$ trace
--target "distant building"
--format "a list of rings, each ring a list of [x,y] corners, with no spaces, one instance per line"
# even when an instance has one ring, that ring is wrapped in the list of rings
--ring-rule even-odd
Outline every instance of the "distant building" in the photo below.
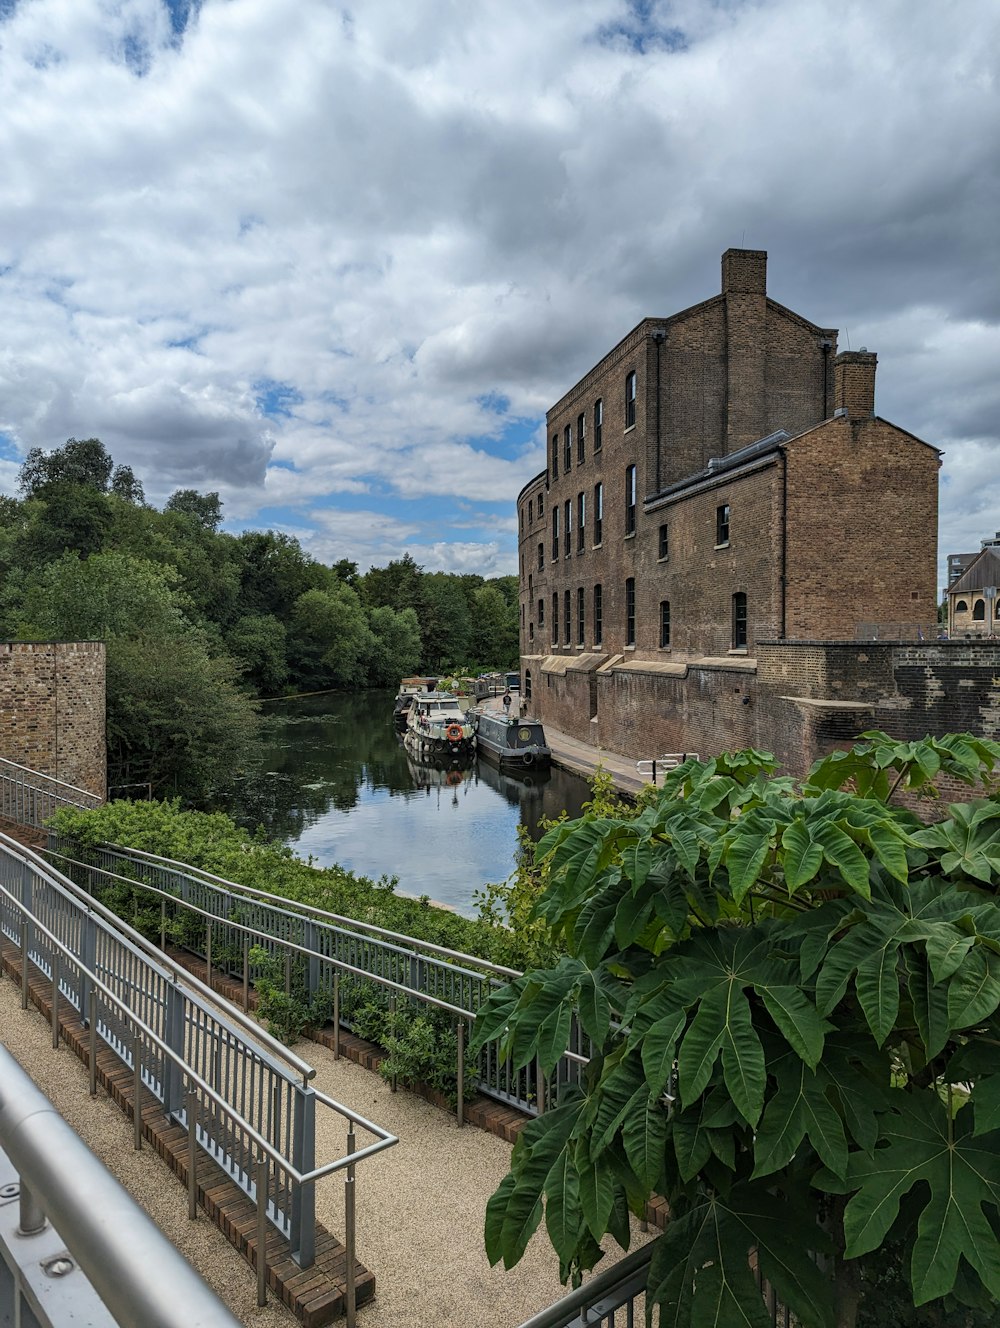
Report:
[[[731,249],[722,256],[722,293],[669,317],[645,319],[558,401],[547,414],[547,467],[518,495],[522,672],[533,710],[567,732],[642,757],[659,750],[719,750],[762,737],[746,723],[759,643],[935,638],[938,450],[874,413],[876,356],[866,350],[838,353],[836,330],[812,323],[766,296],[766,252]],[[711,672],[711,686],[678,686],[691,670]]]
[[[950,637],[997,637],[1000,633],[1000,599],[996,590],[1000,583],[1000,540],[983,541],[983,548],[970,561],[948,588],[948,633]]]

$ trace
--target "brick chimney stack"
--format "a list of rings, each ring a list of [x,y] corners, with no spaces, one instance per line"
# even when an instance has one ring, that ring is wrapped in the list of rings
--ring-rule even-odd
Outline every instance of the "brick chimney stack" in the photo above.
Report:
[[[767,251],[730,249],[722,255],[722,293],[725,303],[726,351],[726,452],[732,452],[762,437],[766,432],[766,277]]]
[[[842,352],[834,359],[834,410],[846,410],[849,417],[856,420],[874,417],[874,401],[877,355],[862,348],[859,352]]]

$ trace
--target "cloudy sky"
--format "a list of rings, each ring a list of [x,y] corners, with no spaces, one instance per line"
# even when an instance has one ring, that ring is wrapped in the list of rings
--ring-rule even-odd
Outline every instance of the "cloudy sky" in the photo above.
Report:
[[[229,530],[269,525],[295,534],[316,557],[379,565],[407,550],[429,570],[515,571],[514,495],[543,465],[543,411],[643,316],[666,315],[719,291],[719,255],[730,245],[768,249],[770,295],[879,356],[878,412],[943,449],[940,552],[973,550],[1000,525],[1000,5],[985,0],[400,0],[0,0],[0,489],[14,491],[19,460],[29,447],[96,435],[140,476],[157,506],[178,486],[221,491]]]

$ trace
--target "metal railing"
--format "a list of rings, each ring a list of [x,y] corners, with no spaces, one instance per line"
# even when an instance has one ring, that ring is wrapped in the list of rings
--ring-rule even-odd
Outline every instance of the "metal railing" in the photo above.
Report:
[[[342,1010],[342,979],[351,978],[374,983],[393,1001],[404,998],[438,1010],[456,1020],[457,1036],[456,1070],[458,1123],[464,1118],[463,1091],[467,1074],[473,1074],[478,1091],[536,1115],[565,1082],[576,1081],[590,1056],[590,1045],[574,1018],[568,1049],[548,1084],[536,1063],[516,1072],[500,1055],[496,1041],[485,1045],[475,1065],[466,1067],[465,1046],[469,1026],[491,990],[520,975],[521,971],[230,881],[192,866],[139,850],[106,845],[85,850],[50,833],[47,854],[92,892],[101,885],[138,886],[160,901],[160,944],[178,933],[177,919],[191,919],[180,943],[206,960],[209,982],[214,968],[242,981],[244,1010],[249,1006],[249,988],[260,971],[249,961],[250,946],[259,945],[284,964],[286,990],[291,990],[293,966],[308,1000],[325,993],[332,1009],[335,1057],[340,1055],[340,1026],[351,1027],[350,1016]]]
[[[133,1076],[135,1148],[142,1147],[141,1097],[145,1090],[188,1132],[189,1216],[195,1217],[197,1190],[195,1158],[199,1147],[253,1200],[257,1210],[258,1250],[265,1250],[268,1222],[288,1239],[294,1258],[305,1268],[313,1263],[315,1244],[315,1183],[322,1177],[344,1170],[349,1323],[354,1313],[354,1188],[356,1163],[398,1141],[395,1137],[309,1085],[314,1070],[238,1011],[223,1015],[211,990],[160,954],[153,945],[31,851],[0,835],[0,934],[13,942],[20,954],[22,1007],[27,1007],[31,964],[51,985],[53,1047],[59,1043],[61,1009],[73,1008],[88,1026],[91,1093],[96,1093],[98,1043],[110,1048]],[[348,1125],[345,1155],[318,1167],[315,1163],[315,1117],[318,1104],[339,1114]],[[266,1257],[257,1259],[259,1303],[266,1299]],[[356,1150],[355,1125],[374,1136],[375,1142]]]
[[[0,817],[21,824],[39,828],[60,808],[70,806],[91,809],[102,805],[103,797],[38,771],[27,768],[4,758],[0,758]]]
[[[69,1328],[69,1324],[154,1328],[239,1328],[237,1319],[57,1112],[8,1051],[0,1045],[0,1320],[45,1328]],[[13,1318],[8,1320],[2,1307],[14,1306]]]
[[[632,1252],[579,1287],[525,1321],[519,1328],[620,1328],[635,1328],[644,1323],[644,1299],[650,1262],[655,1242],[650,1242]]]
[[[650,759],[643,759],[636,762],[636,769],[639,777],[656,785],[659,779],[688,760],[700,760],[697,753],[666,753]]]

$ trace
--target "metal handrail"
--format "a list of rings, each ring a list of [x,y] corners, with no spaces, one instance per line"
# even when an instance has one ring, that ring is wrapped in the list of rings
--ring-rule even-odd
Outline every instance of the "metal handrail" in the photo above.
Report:
[[[48,774],[22,765],[7,758],[0,757],[0,769],[8,767],[18,770],[35,778],[50,782],[92,801],[97,806],[101,805],[104,801],[101,795],[74,785]]]
[[[244,936],[242,971],[244,1009],[249,1007],[248,939],[263,943],[285,954],[328,966],[332,974],[334,1057],[340,1055],[340,977],[342,973],[373,983],[391,992],[441,1010],[460,1020],[455,1077],[464,1086],[466,1074],[465,1058],[466,1028],[476,1017],[477,1010],[414,986],[290,938],[279,924],[282,917],[312,926],[311,918],[278,906],[296,902],[271,894],[261,903],[251,897],[245,902],[276,916],[242,922],[227,916],[232,904],[241,900],[241,887],[222,889],[233,884],[206,872],[207,881],[180,869],[187,866],[143,851],[105,844],[95,848],[101,856],[164,872],[168,879],[174,876],[222,897],[226,913],[221,915],[146,879],[123,875],[91,861],[74,858],[51,847],[45,852],[65,865],[151,894],[161,900],[161,945],[165,945],[166,908],[169,902],[206,922],[205,956],[211,968],[212,927],[224,927],[232,936]],[[532,1065],[526,1080],[504,1066],[488,1048],[483,1054],[485,1071],[479,1075],[479,1090],[535,1114],[545,1105],[541,1067]],[[320,909],[316,925],[327,929],[347,945],[378,945],[393,958],[425,964],[446,979],[463,978],[482,984],[501,986],[500,977],[466,970],[345,928],[328,923]],[[563,1057],[564,1066],[556,1071],[556,1082],[575,1077],[590,1058],[569,1046]],[[461,1089],[457,1101],[458,1124],[464,1123],[464,1103]],[[435,947],[458,958],[473,958]],[[520,976],[518,970],[506,969],[505,974]],[[288,988],[288,969],[286,961],[286,992]],[[247,891],[261,896],[267,892]]]
[[[576,1325],[614,1324],[614,1312],[623,1306],[633,1310],[628,1321],[633,1322],[635,1300],[645,1292],[649,1265],[656,1241],[651,1241],[628,1254],[615,1264],[605,1269],[581,1286],[523,1322],[519,1328],[571,1328]]]
[[[258,1249],[265,1252],[258,1262],[258,1299],[262,1305],[266,1297],[266,1243],[264,1229],[268,1216],[270,1167],[299,1187],[314,1186],[318,1179],[346,1168],[351,1192],[346,1236],[348,1272],[348,1321],[353,1322],[354,1220],[354,1169],[357,1161],[399,1142],[396,1137],[331,1098],[310,1088],[299,1089],[348,1120],[348,1153],[330,1163],[302,1169],[253,1125],[166,1041],[123,1001],[94,968],[87,964],[6,887],[0,883],[0,897],[21,916],[22,1006],[27,1002],[28,925],[35,937],[43,936],[51,947],[53,1045],[58,1045],[58,1002],[62,990],[60,968],[73,969],[89,984],[90,1066],[91,1093],[96,1092],[96,1061],[98,1026],[98,992],[104,997],[106,1008],[116,1010],[133,1031],[133,1048],[135,1147],[141,1148],[141,1116],[138,1103],[142,1079],[140,1039],[175,1066],[186,1087],[186,1111],[172,1113],[187,1126],[189,1138],[189,1216],[195,1215],[197,1185],[193,1154],[198,1141],[198,1094],[218,1112],[229,1129],[233,1129],[257,1150],[255,1201],[258,1211]],[[52,877],[52,869],[27,860],[38,856],[27,850],[15,852],[4,846],[5,855],[27,867],[57,891],[69,895],[78,903],[79,888],[69,881],[70,891]],[[293,1212],[290,1231],[297,1236],[300,1262],[306,1267],[313,1261],[312,1203],[297,1220]],[[374,1134],[377,1142],[357,1152],[354,1147],[354,1124]],[[88,915],[95,915],[96,901],[88,900]],[[303,1156],[312,1157],[311,1139]],[[57,954],[69,961],[65,966],[57,961]],[[260,1059],[262,1053],[254,1047],[252,1053]]]
[[[45,1253],[52,1262],[60,1256],[45,1248],[52,1241],[44,1236],[49,1223],[116,1323],[151,1328],[239,1328],[238,1320],[52,1106],[8,1051],[0,1045],[0,1150],[9,1158],[19,1177],[20,1224],[12,1254],[23,1258],[26,1279]],[[76,1321],[81,1314],[81,1288],[70,1272],[58,1304],[67,1314],[54,1323]],[[65,1259],[58,1270],[66,1278]]]
[[[228,892],[236,892],[278,904],[284,909],[312,917],[344,924],[403,944],[408,951],[423,949],[439,955],[452,963],[456,961],[474,965],[498,976],[516,978],[523,975],[520,970],[496,964],[483,958],[458,951],[404,933],[400,933],[354,918],[324,910],[304,902],[229,880],[197,866],[135,848],[116,845],[108,843],[101,846],[110,851],[122,852],[179,870],[183,874],[200,877],[215,885],[220,885]]]
[[[97,913],[136,946],[140,948],[158,965],[168,970],[174,981],[181,980],[213,1004],[217,1001],[217,995],[210,986],[181,966],[173,963],[163,949],[155,946],[117,914],[92,896],[69,877],[59,873],[59,887],[70,891],[87,909]],[[315,1076],[316,1069],[235,1006],[226,1015],[247,1032],[255,1042],[263,1043],[272,1059],[283,1060],[307,1082]],[[0,832],[0,848],[6,849],[10,855],[27,862],[51,881],[49,873],[55,870],[46,859],[29,847]],[[134,886],[138,883],[130,878],[116,877]]]

